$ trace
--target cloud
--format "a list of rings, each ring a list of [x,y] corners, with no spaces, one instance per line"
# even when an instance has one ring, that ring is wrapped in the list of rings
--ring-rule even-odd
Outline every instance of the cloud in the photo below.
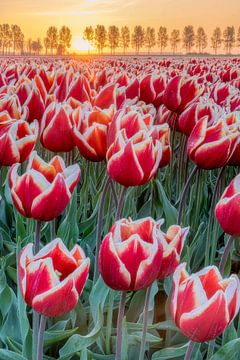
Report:
[[[50,16],[69,15],[73,16],[86,15],[90,15],[98,13],[101,14],[117,13],[121,13],[123,9],[134,5],[137,0],[129,0],[131,1],[123,0],[120,7],[119,5],[119,1],[115,0],[67,0],[50,0],[52,1],[44,0],[37,0],[33,1],[25,0],[12,0],[14,7],[18,8],[18,13],[30,16]],[[9,7],[9,1],[1,0]]]

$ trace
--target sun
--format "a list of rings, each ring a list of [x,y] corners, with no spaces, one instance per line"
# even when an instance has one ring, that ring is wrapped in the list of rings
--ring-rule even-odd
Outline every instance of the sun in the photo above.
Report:
[[[73,38],[73,42],[72,44],[73,50],[80,52],[88,52],[89,50],[93,50],[94,48],[90,42],[86,40],[84,40],[82,36],[76,36]]]

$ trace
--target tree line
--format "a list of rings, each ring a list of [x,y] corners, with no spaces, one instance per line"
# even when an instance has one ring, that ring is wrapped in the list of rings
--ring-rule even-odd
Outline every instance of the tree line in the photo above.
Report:
[[[157,46],[161,54],[169,45],[174,54],[178,52],[181,43],[187,54],[192,52],[195,47],[199,53],[204,53],[209,43],[216,55],[223,46],[227,54],[231,53],[232,49],[236,46],[240,47],[240,25],[237,30],[232,26],[228,26],[222,31],[220,27],[216,27],[209,40],[203,27],[197,27],[196,33],[192,25],[185,26],[182,32],[178,29],[173,29],[169,34],[166,27],[160,26],[157,30],[153,27],[148,26],[146,29],[139,25],[135,26],[132,33],[127,25],[120,28],[114,25],[109,26],[108,30],[104,25],[98,25],[94,28],[91,26],[87,26],[84,31],[83,37],[97,49],[99,54],[102,54],[104,49],[108,47],[113,55],[119,48],[125,53],[131,46],[138,55],[143,47],[147,48],[149,54]],[[0,47],[2,54],[19,53],[26,53],[38,55],[45,49],[45,54],[56,54],[63,55],[71,46],[72,35],[70,29],[66,26],[62,26],[59,30],[54,26],[50,26],[47,31],[43,41],[39,38],[34,40],[30,38],[25,41],[24,35],[19,25],[0,24]]]
[[[130,31],[130,27],[124,26],[120,29],[114,25],[106,29],[104,25],[98,25],[94,28],[91,26],[87,26],[84,31],[84,39],[95,45],[100,55],[105,47],[109,47],[113,55],[118,48],[121,48],[125,54],[130,45],[134,48],[137,55],[143,47],[147,47],[148,53],[157,45],[161,54],[169,44],[173,53],[177,52],[181,42],[187,54],[191,52],[195,46],[200,54],[208,47],[208,37],[203,27],[197,27],[196,33],[192,25],[185,26],[182,33],[182,35],[178,29],[173,29],[169,35],[167,28],[161,25],[156,32],[155,28],[150,26],[145,29],[140,25],[135,26],[132,33]],[[236,44],[240,48],[240,25],[236,33],[234,26],[227,26],[222,33],[220,26],[215,28],[210,39],[211,46],[216,55],[218,51],[223,45],[228,55]]]
[[[67,26],[62,26],[59,30],[54,26],[50,26],[47,30],[46,35],[43,40],[43,44],[40,38],[34,39],[29,38],[25,41],[24,35],[21,29],[18,25],[0,24],[0,47],[2,54],[8,54],[12,53],[14,54],[17,52],[22,54],[26,52],[30,54],[39,55],[42,51],[44,47],[45,51],[45,54],[53,54],[55,53],[61,55],[65,54],[67,49],[70,48],[72,36],[71,31]]]

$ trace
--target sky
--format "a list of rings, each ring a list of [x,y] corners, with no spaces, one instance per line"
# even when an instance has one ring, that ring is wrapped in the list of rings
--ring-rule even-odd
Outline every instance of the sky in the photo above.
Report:
[[[157,28],[160,26],[166,26],[169,33],[174,28],[182,30],[185,25],[191,24],[196,28],[199,26],[203,26],[210,37],[213,30],[216,26],[220,26],[223,30],[227,25],[234,25],[237,29],[240,25],[240,0],[137,0],[27,0],[0,0],[0,6],[1,10],[0,19],[0,23],[15,23],[21,26],[26,38],[35,38],[39,37],[43,38],[49,25],[54,25],[60,28],[64,24],[71,29],[73,36],[73,40],[81,36],[86,26],[91,25],[103,24],[107,27],[110,25],[116,25],[120,27],[127,24],[131,29],[136,25],[140,24],[144,26],[153,26]]]

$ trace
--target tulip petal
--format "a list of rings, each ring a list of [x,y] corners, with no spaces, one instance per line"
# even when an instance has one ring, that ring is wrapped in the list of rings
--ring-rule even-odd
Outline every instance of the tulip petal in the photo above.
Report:
[[[48,188],[35,198],[32,204],[31,210],[31,214],[33,218],[39,219],[43,221],[49,221],[59,216],[63,211],[71,198],[71,194],[68,188],[64,179],[63,175],[59,173],[55,178],[52,184]]]
[[[35,296],[43,293],[51,289],[56,286],[60,282],[54,270],[52,260],[51,258],[47,258],[43,260],[42,259],[35,261],[31,262],[27,267],[26,274],[26,290],[24,298],[27,304],[31,306]]]
[[[51,258],[53,264],[54,270],[58,272],[61,281],[64,279],[75,270],[77,266],[77,262],[75,259],[68,250],[60,238],[59,240],[59,238],[52,241],[48,244],[41,250],[38,253],[34,258],[34,261],[42,259]]]
[[[62,282],[57,286],[39,295],[34,297],[32,304],[33,309],[39,313],[48,317],[63,316],[69,312],[77,305],[79,297],[74,285],[74,279],[68,277]]]
[[[227,305],[225,297],[223,291],[219,290],[215,294],[211,299],[192,311],[183,314],[180,319],[180,327],[182,332],[188,337],[194,341],[201,342],[208,341],[214,339],[222,333],[227,326],[229,322],[229,317]]]
[[[113,289],[120,290],[124,290],[129,288],[131,281],[131,277],[127,269],[120,259],[118,255],[112,238],[112,234],[110,233],[104,238],[100,249],[99,258],[99,269],[104,281],[107,285]]]

